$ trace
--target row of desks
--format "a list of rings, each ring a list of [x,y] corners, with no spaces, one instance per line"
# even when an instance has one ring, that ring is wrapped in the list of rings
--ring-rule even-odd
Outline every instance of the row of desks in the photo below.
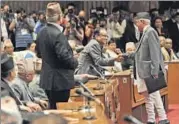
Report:
[[[139,94],[138,95],[137,88],[134,84],[132,79],[131,78],[131,73],[130,71],[126,71],[124,72],[120,72],[108,77],[110,83],[105,83],[104,81],[98,80],[90,80],[86,85],[95,95],[97,97],[104,103],[105,107],[105,115],[103,116],[98,116],[102,114],[96,112],[96,117],[99,118],[95,121],[92,121],[89,123],[94,124],[105,124],[105,122],[110,123],[125,124],[123,120],[123,116],[127,114],[131,114],[140,120],[144,122],[146,121],[145,102],[144,97]],[[178,66],[179,68],[179,62],[174,62],[176,63],[168,63],[169,67],[168,74],[168,88],[165,88],[160,91],[164,104],[166,110],[168,110],[168,95],[169,97],[169,103],[177,103],[179,101],[178,98],[175,93],[177,93],[179,88],[179,83],[177,82],[177,78],[179,75],[179,71]],[[80,96],[75,93],[76,88],[71,91],[71,97],[72,103],[63,103],[62,107],[58,107],[61,108],[65,108],[63,107],[68,106],[72,108],[76,105],[83,104],[83,97]],[[83,122],[83,124],[88,123],[90,122],[88,121],[84,121],[81,117],[85,115],[84,114],[80,115],[79,116],[81,122],[79,123]],[[94,89],[99,86],[99,83],[103,88],[99,90]]]

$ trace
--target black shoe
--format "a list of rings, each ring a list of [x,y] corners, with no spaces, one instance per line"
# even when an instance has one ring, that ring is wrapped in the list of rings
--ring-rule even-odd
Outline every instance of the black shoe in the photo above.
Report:
[[[170,124],[170,122],[167,118],[166,120],[162,120],[158,122],[160,123],[157,124]]]
[[[147,122],[147,124],[157,124],[154,122]]]

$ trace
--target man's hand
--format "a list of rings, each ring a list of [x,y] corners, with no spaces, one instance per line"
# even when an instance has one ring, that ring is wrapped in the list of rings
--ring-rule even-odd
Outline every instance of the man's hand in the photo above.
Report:
[[[97,76],[86,74],[80,74],[80,77],[84,78],[93,79],[97,78]]]
[[[29,112],[33,112],[29,107],[22,105],[18,106],[20,107],[20,110]]]
[[[115,59],[115,61],[121,62],[124,58],[123,59],[122,54],[119,54]]]
[[[40,100],[39,103],[42,107],[42,109],[47,109],[48,107],[48,102],[43,100]]]
[[[42,111],[42,109],[38,104],[30,102],[26,103],[26,105],[33,111],[37,112],[38,111]]]
[[[118,48],[116,50],[115,48],[115,52],[118,54],[121,54],[122,53],[120,49]]]

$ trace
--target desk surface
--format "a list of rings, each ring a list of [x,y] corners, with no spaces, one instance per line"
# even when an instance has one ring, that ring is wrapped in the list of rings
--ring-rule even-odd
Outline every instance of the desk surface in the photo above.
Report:
[[[92,92],[92,94],[93,92],[95,96],[99,96],[104,95],[105,92],[107,87],[111,85],[111,83],[106,83],[102,80],[90,80],[89,82],[85,84]],[[74,97],[80,96],[79,95],[75,93],[75,90],[81,87],[79,86],[71,90],[71,94],[70,92],[71,95],[69,96]],[[99,90],[94,90],[94,87],[95,89],[100,82],[100,86],[103,88]],[[113,82],[115,80],[109,80],[109,82]]]
[[[87,113],[81,112],[71,112],[67,114],[66,112],[66,114],[62,114],[62,116],[67,117],[78,118],[79,120],[80,121],[76,123],[79,124],[110,124],[110,122],[105,115],[102,109],[103,108],[93,102],[91,102],[91,104],[93,108],[93,110],[96,110],[91,114],[97,118],[94,120],[83,120],[83,117],[87,115]],[[83,102],[70,102],[66,103],[57,103],[57,109],[61,109],[62,108],[66,110],[72,110],[77,109],[83,105]]]

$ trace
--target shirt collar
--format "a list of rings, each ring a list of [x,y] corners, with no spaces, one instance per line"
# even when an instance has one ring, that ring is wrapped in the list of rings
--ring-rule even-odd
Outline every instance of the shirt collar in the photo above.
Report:
[[[61,32],[63,31],[63,27],[56,23],[50,22],[48,22],[48,23],[53,25],[57,27]]]

